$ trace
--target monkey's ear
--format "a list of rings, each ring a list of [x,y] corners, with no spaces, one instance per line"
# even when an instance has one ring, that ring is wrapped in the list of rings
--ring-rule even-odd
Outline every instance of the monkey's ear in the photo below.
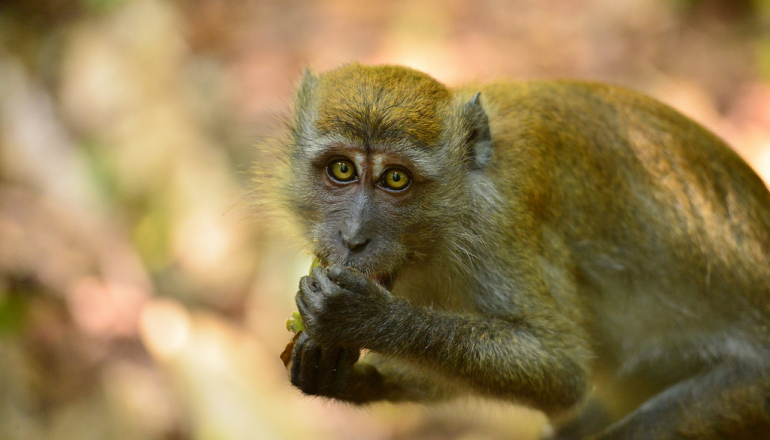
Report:
[[[304,96],[309,96],[313,91],[315,89],[319,79],[318,75],[313,69],[308,67],[304,70],[300,84],[299,91],[299,95]]]
[[[484,167],[490,162],[492,153],[492,143],[488,117],[480,102],[480,91],[473,98],[464,105],[463,110],[463,118],[468,131],[467,139],[468,153],[470,156],[472,167],[477,170]]]
[[[312,131],[312,122],[314,118],[314,108],[315,90],[319,82],[319,77],[317,73],[308,67],[304,72],[300,83],[297,89],[295,100],[294,121],[294,134],[300,136],[309,136]]]

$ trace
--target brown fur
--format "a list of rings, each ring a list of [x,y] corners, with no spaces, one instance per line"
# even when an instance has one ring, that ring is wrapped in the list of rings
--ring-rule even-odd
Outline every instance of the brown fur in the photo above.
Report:
[[[468,392],[520,402],[557,417],[574,412],[590,399],[587,412],[562,425],[559,438],[664,439],[770,438],[770,194],[752,170],[717,137],[670,108],[640,94],[614,86],[569,81],[509,82],[449,89],[422,73],[396,66],[370,67],[352,64],[319,76],[309,72],[299,90],[292,140],[286,148],[292,173],[285,194],[315,252],[336,267],[317,271],[315,280],[303,279],[297,302],[309,328],[295,349],[292,381],[305,392],[360,403],[381,400],[436,400]],[[413,185],[401,195],[380,190],[369,171],[379,156],[404,167],[413,177]],[[361,180],[351,185],[330,184],[324,170],[329,158],[360,157]],[[370,239],[365,252],[351,252],[340,243],[341,230]],[[391,282],[387,292],[344,266]],[[355,361],[361,347],[374,352],[367,361]],[[349,371],[334,379],[318,371]]]
[[[318,85],[319,105],[316,126],[321,134],[340,132],[360,142],[376,139],[385,142],[396,137],[404,136],[417,145],[430,146],[437,140],[441,130],[438,118],[441,105],[446,105],[450,97],[449,90],[426,75],[416,71],[406,71],[396,66],[383,66],[378,68],[356,65],[349,65],[324,75]]]

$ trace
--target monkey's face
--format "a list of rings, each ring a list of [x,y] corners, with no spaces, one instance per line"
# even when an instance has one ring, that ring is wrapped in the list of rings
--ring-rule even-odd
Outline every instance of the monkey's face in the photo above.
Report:
[[[356,268],[384,285],[389,286],[403,264],[422,257],[437,240],[441,226],[437,207],[432,206],[431,200],[442,200],[433,193],[442,189],[437,170],[421,167],[417,151],[408,152],[382,148],[359,148],[355,142],[335,143],[319,152],[311,161],[305,177],[307,183],[314,182],[302,188],[303,200],[302,217],[312,238],[315,253],[328,263],[340,264]]]
[[[476,97],[468,104],[454,102],[448,89],[425,74],[399,67],[350,65],[317,77],[307,74],[299,90],[292,129],[293,141],[288,150],[290,166],[286,192],[289,204],[314,247],[314,252],[326,262],[353,267],[386,285],[390,284],[405,264],[417,262],[448,242],[462,242],[450,231],[461,222],[467,222],[469,200],[473,199],[468,183],[469,174],[477,162],[474,147],[479,141],[489,139],[485,116]]]

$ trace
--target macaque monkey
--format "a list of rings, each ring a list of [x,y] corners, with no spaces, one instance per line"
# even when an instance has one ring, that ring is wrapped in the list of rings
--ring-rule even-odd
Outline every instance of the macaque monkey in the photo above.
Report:
[[[436,401],[468,394],[506,400],[541,410],[555,422],[555,439],[770,439],[770,194],[758,176],[719,138],[669,107],[621,87],[573,81],[504,82],[449,88],[427,75],[405,67],[350,64],[323,74],[307,71],[298,89],[290,133],[282,194],[312,249],[324,263],[300,281],[296,302],[305,327],[292,352],[291,380],[302,392],[358,404],[380,401]]]

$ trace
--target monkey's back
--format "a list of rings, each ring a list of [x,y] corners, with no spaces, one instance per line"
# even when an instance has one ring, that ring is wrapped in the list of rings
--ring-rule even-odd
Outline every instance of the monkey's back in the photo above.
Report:
[[[544,228],[530,233],[541,234],[546,252],[570,259],[585,309],[587,326],[598,340],[597,346],[616,357],[626,370],[653,362],[669,362],[673,352],[703,360],[728,356],[752,356],[757,347],[767,345],[770,316],[770,194],[758,176],[720,139],[674,110],[650,98],[623,88],[590,83],[556,81],[524,83],[499,83],[481,89],[487,105],[494,145],[495,165],[489,172],[500,191],[517,195],[513,199],[540,220],[531,222]],[[522,227],[511,218],[509,228]]]

